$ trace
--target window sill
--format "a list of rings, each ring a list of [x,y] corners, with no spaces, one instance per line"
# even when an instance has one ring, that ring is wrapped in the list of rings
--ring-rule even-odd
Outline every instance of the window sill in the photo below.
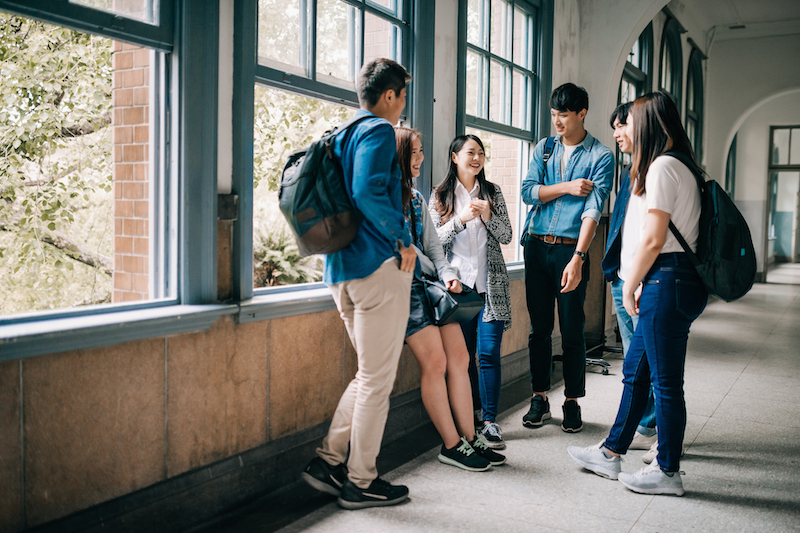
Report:
[[[0,361],[18,359],[66,351],[85,349],[139,340],[207,329],[223,315],[236,315],[239,305],[178,305],[127,311],[14,324],[0,326]]]
[[[288,292],[277,292],[273,294],[264,294],[256,296],[252,299],[241,304],[238,319],[238,323],[246,323],[330,310],[336,308],[329,288],[322,286],[296,290]]]

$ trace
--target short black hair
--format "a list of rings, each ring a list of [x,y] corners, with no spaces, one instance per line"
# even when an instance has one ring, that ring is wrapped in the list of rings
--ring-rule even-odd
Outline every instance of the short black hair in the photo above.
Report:
[[[630,112],[633,102],[627,102],[619,105],[616,108],[613,112],[610,118],[610,124],[613,130],[615,120],[618,120],[620,124],[627,124],[627,117]]]
[[[384,58],[379,58],[366,63],[359,72],[357,83],[357,91],[360,105],[371,107],[377,104],[381,95],[391,88],[398,96],[407,83],[411,81],[412,77],[402,65],[390,59]]]
[[[550,100],[550,108],[561,112],[568,111],[579,112],[585,108],[588,112],[589,104],[588,94],[583,87],[579,87],[572,83],[567,83],[558,87],[552,92]]]

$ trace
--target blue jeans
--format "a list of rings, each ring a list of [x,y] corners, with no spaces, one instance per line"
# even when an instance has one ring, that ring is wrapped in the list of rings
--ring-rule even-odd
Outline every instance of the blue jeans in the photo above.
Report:
[[[604,445],[610,450],[622,454],[627,451],[647,404],[648,392],[652,382],[658,431],[658,465],[666,472],[678,472],[686,421],[686,411],[683,386],[686,351],[690,326],[707,305],[707,293],[691,263],[684,253],[660,254],[645,278],[639,309],[639,321],[623,364],[623,392],[616,420]]]
[[[617,320],[623,345],[623,354],[626,355],[638,321],[639,316],[629,316],[623,305],[622,298],[622,289],[624,282],[618,276],[611,284],[611,290],[616,312]],[[648,402],[643,416],[636,431],[647,436],[653,436],[656,432],[656,426],[655,407],[652,386],[648,396]]]
[[[473,320],[461,324],[462,330],[470,356],[469,372],[473,396],[473,405],[475,409],[482,408],[483,420],[494,422],[497,416],[501,384],[501,344],[504,327],[504,321],[498,320],[483,322],[484,308]],[[475,363],[477,352],[479,365]]]

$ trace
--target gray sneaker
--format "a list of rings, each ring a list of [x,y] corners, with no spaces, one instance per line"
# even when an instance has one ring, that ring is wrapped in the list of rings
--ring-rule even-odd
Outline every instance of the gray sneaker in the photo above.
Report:
[[[683,472],[675,472],[670,475],[662,471],[655,461],[649,465],[644,467],[637,472],[632,474],[622,473],[618,474],[618,480],[626,487],[635,492],[645,494],[670,494],[680,496],[684,494],[681,476]]]
[[[610,454],[607,456],[603,449],[603,441],[598,444],[584,448],[574,446],[570,446],[567,451],[572,459],[584,468],[593,472],[599,475],[616,481],[621,471],[621,458]]]
[[[653,462],[657,456],[658,452],[658,443],[656,440],[652,445],[646,453],[642,455],[642,460],[645,464],[649,464]],[[686,447],[684,443],[681,450],[681,458],[685,453]]]
[[[494,422],[488,422],[483,425],[480,432],[489,448],[501,450],[506,448],[506,445],[502,437],[502,432],[499,426]]]

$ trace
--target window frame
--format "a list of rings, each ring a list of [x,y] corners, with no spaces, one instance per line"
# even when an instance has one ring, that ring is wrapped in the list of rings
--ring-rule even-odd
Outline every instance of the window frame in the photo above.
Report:
[[[665,23],[663,31],[660,50],[659,71],[659,78],[658,85],[660,89],[671,97],[679,110],[681,109],[682,83],[683,83],[682,68],[683,61],[680,35],[682,28],[676,19],[669,17]],[[668,52],[672,61],[670,71],[672,82],[672,87],[664,87],[664,63]]]
[[[617,98],[618,104],[623,103],[622,98],[622,85],[625,80],[636,88],[637,97],[642,95],[650,91],[652,87],[653,43],[653,28],[651,22],[641,33],[636,42],[638,45],[639,53],[642,58],[641,67],[633,64],[627,59],[624,66]],[[630,52],[627,57],[630,58],[631,54]]]
[[[704,87],[702,61],[705,57],[699,49],[693,47],[689,57],[687,73],[687,93],[685,113],[685,121],[687,125],[691,122],[695,125],[695,142],[693,147],[697,161],[702,161],[703,149]],[[691,99],[689,95],[690,88],[692,90]],[[694,107],[690,107],[690,102],[694,103]]]
[[[174,299],[15,317],[0,318],[0,361],[13,360],[56,352],[90,348],[209,328],[220,316],[236,313],[238,306],[216,304],[216,246],[217,190],[216,175],[218,63],[219,41],[203,37],[219,33],[219,6],[214,2],[198,4],[183,0],[160,0],[160,25],[154,26],[86,7],[69,4],[64,0],[40,1],[35,8],[13,0],[0,0],[0,9],[16,14],[122,41],[139,44],[171,55],[164,65],[164,83],[171,83],[172,91],[162,100],[172,110],[162,115],[169,118],[159,134],[173,133],[161,140],[167,175],[176,186],[165,210],[176,217],[176,256],[169,259],[177,262],[176,295]],[[166,38],[155,39],[152,35],[152,27],[168,34]]]

